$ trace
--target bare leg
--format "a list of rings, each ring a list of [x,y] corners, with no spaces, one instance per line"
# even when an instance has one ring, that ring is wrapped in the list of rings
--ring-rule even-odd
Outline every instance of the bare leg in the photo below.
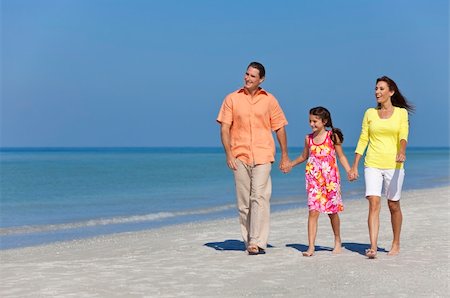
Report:
[[[388,201],[388,205],[391,213],[391,221],[393,233],[393,240],[391,249],[388,253],[388,255],[397,255],[400,251],[400,237],[402,222],[402,214],[400,206],[400,201]]]
[[[308,223],[308,238],[309,246],[307,251],[302,254],[305,256],[311,256],[314,254],[315,250],[315,241],[317,232],[318,218],[320,213],[318,211],[312,210],[310,212],[309,210]]]
[[[379,217],[381,205],[380,202],[381,198],[377,196],[368,196],[367,198],[369,202],[369,208],[368,223],[370,243],[371,245],[370,249],[374,255],[375,254],[376,254],[378,248],[377,243],[378,236],[379,230]]]
[[[332,252],[335,254],[338,254],[342,252],[341,247],[340,227],[340,219],[338,213],[334,213],[336,214],[329,214],[329,216],[334,235],[335,239],[335,243],[334,248]]]

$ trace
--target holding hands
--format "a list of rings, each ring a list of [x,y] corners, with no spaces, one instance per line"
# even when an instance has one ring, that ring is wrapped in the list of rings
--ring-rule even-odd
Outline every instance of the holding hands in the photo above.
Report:
[[[347,177],[349,181],[353,181],[358,179],[359,178],[358,169],[356,168],[351,168],[350,171],[347,172]]]
[[[289,173],[292,169],[293,165],[292,166],[292,161],[290,160],[288,156],[282,156],[279,166],[279,169],[285,174]]]
[[[284,173],[284,174],[288,174],[296,164],[294,161],[292,161],[287,157],[281,159],[279,166],[280,171]],[[347,179],[350,181],[354,181],[358,179],[359,178],[358,169],[356,168],[351,168],[347,173]]]

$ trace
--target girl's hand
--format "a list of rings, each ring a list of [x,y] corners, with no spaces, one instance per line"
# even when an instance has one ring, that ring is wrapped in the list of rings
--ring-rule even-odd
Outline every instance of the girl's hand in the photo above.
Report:
[[[280,170],[284,173],[286,174],[290,172],[292,168],[292,163],[289,159],[289,158],[285,159],[280,163]]]
[[[354,179],[354,173],[353,175],[352,171],[348,171],[350,172],[347,172],[347,177],[348,181],[353,181]]]
[[[358,170],[356,169],[351,169],[347,174],[349,182],[350,181],[354,181],[354,180],[358,179],[359,175],[358,174]]]
[[[292,166],[289,164],[288,166],[284,168],[283,173],[287,174],[292,170]]]

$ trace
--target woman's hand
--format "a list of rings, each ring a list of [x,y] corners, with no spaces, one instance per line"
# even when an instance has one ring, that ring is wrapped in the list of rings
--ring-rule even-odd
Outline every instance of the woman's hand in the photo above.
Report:
[[[406,157],[405,153],[401,152],[399,152],[396,157],[396,162],[401,162],[399,163],[405,162],[406,158]]]

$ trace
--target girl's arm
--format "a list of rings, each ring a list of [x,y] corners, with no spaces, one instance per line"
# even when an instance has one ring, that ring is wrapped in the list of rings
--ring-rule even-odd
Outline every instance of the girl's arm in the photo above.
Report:
[[[350,164],[349,163],[344,153],[341,145],[335,145],[335,150],[337,154],[339,160],[342,165],[347,173],[348,174],[351,170]]]
[[[347,174],[348,173],[349,173],[351,169],[351,168],[347,159],[343,151],[342,146],[341,140],[340,140],[338,135],[336,133],[335,135],[336,142],[334,145],[336,153],[340,162],[344,168]]]
[[[308,159],[309,155],[308,137],[305,137],[305,141],[304,148],[302,154],[292,161],[291,162],[291,167],[295,167],[297,165],[302,163]]]

